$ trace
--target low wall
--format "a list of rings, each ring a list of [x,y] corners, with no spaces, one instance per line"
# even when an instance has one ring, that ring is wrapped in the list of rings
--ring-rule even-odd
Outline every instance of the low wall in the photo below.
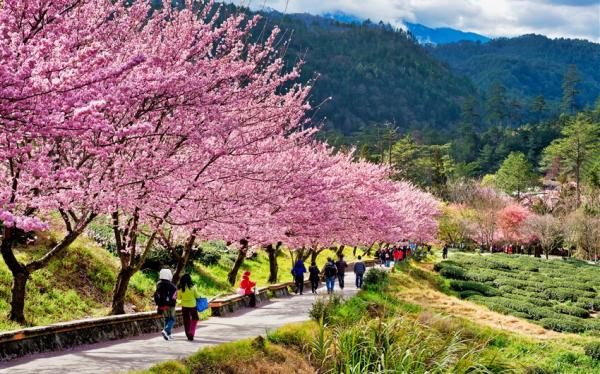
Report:
[[[73,321],[0,333],[0,361],[5,361],[31,354],[53,351],[65,350],[82,345],[121,339],[147,333],[159,333],[163,328],[163,317],[155,312],[142,312],[138,313]],[[212,300],[210,304],[212,316],[224,316],[248,306],[250,297],[237,295],[230,295],[218,299]],[[257,296],[257,304],[268,300],[269,296],[276,297],[290,296],[290,287],[293,287],[293,282],[284,282],[258,289]],[[181,311],[178,307],[177,313],[176,328],[182,324]],[[374,261],[366,260],[365,264],[369,267],[373,266]],[[354,263],[349,263],[348,272],[352,272]],[[310,290],[310,284],[307,280],[307,286]]]
[[[81,345],[121,339],[146,333],[160,332],[163,328],[163,317],[156,312],[144,312],[139,313],[88,319],[56,324],[0,333],[0,362],[31,354],[69,349]],[[180,326],[182,322],[180,309],[177,313],[176,326]]]

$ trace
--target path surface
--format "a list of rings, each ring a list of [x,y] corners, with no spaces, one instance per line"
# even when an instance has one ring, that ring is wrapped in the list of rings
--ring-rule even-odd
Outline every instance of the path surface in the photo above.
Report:
[[[200,321],[194,342],[187,341],[182,328],[174,329],[174,341],[166,342],[159,333],[146,334],[126,339],[81,346],[69,351],[53,352],[24,357],[8,362],[0,363],[0,373],[36,373],[114,373],[145,369],[159,362],[187,357],[204,347],[265,334],[267,330],[275,329],[285,324],[304,321],[309,319],[308,313],[317,296],[311,295],[309,287],[308,294],[283,298],[273,299],[269,302],[260,304],[256,309],[246,308],[225,317],[212,317],[206,321]],[[343,296],[354,296],[358,291],[354,286],[354,273],[346,273]],[[319,295],[326,294],[326,289],[320,288]],[[340,292],[336,281],[336,292]]]

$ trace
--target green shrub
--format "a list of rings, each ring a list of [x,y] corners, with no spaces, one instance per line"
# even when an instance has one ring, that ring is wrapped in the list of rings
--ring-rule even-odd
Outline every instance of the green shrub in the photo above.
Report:
[[[203,247],[198,250],[195,259],[205,266],[216,265],[224,254],[223,252],[215,248],[210,247],[206,248]]]
[[[579,321],[575,319],[569,319],[562,317],[560,318],[545,318],[540,320],[540,324],[545,328],[560,332],[571,332],[576,333],[583,332],[587,329],[585,324],[583,321]]]
[[[585,345],[584,350],[586,355],[590,357],[595,360],[600,361],[600,341],[595,341]]]
[[[600,299],[597,299],[585,297],[578,297],[577,302],[576,304],[580,307],[581,307],[588,310],[596,310],[596,311],[600,310]]]
[[[560,304],[553,307],[553,310],[559,313],[566,314],[574,316],[581,318],[588,318],[589,314],[588,310],[575,306],[568,305],[562,304]]]
[[[387,271],[375,268],[368,270],[365,276],[363,282],[364,289],[373,291],[382,290],[386,288],[389,283],[389,275]]]
[[[497,294],[497,291],[490,287],[484,284],[472,281],[452,280],[450,282],[450,286],[453,290],[460,291],[475,291],[481,294],[488,296],[493,296]]]
[[[333,315],[338,307],[343,304],[343,297],[339,295],[334,294],[327,298],[321,297],[316,300],[313,304],[309,313],[310,317],[317,322],[323,320],[324,323],[329,323],[331,320]],[[369,271],[372,272],[373,270]]]
[[[434,264],[434,269],[437,273],[438,272],[443,268],[447,266],[453,266],[460,267],[462,266],[458,263],[454,261],[450,260],[445,260],[447,261],[444,261]]]
[[[462,268],[457,266],[447,265],[442,268],[439,273],[443,276],[447,278],[456,279],[466,280],[467,278],[466,271]]]
[[[473,290],[465,290],[467,291],[463,291],[459,292],[459,294],[460,298],[465,299],[466,299],[473,296],[482,296],[481,293],[478,292]]]
[[[544,294],[547,298],[557,300],[563,302],[568,300],[573,301],[577,301],[578,295],[576,290],[564,288],[549,288],[544,291]]]

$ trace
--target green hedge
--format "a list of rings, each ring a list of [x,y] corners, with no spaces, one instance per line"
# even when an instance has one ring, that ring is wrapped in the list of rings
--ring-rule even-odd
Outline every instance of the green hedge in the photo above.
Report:
[[[587,330],[586,324],[581,321],[577,320],[573,320],[564,318],[545,318],[540,320],[541,325],[545,328],[560,332],[569,332],[578,333],[583,332]]]
[[[587,318],[591,315],[589,314],[588,310],[572,305],[560,304],[553,307],[553,310],[559,313],[566,314],[574,316],[581,318]]]
[[[462,254],[456,254],[451,261],[445,261],[435,265],[434,269],[450,280],[450,288],[459,292],[459,297],[488,306],[491,310],[535,321],[543,326],[557,331],[578,332],[588,331],[592,334],[600,333],[600,319],[588,318],[592,312],[600,310],[600,271],[585,262],[548,260],[516,255],[495,254],[491,256],[477,256]]]
[[[596,360],[600,361],[600,341],[597,341],[586,344],[584,348],[585,354],[595,360]]]
[[[465,291],[469,290],[471,291],[475,291],[483,295],[490,296],[497,295],[497,291],[490,287],[484,284],[472,281],[450,280],[450,286],[453,290],[460,291]]]

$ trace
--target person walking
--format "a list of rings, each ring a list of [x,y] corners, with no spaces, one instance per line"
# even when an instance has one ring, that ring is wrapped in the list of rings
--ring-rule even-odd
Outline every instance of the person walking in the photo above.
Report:
[[[345,271],[348,265],[347,264],[345,260],[343,255],[340,255],[338,260],[335,264],[337,270],[337,274],[338,282],[340,287],[343,291],[344,285]]]
[[[256,296],[254,290],[255,285],[256,287],[256,282],[251,282],[250,277],[251,273],[249,271],[245,271],[242,276],[242,279],[240,285],[240,289],[242,294],[250,297],[249,307],[256,307]]]
[[[182,312],[185,335],[189,341],[193,341],[194,339],[196,328],[199,321],[199,317],[197,307],[197,299],[200,298],[200,294],[193,282],[190,274],[184,274],[181,279],[178,286],[178,300],[182,307]]]
[[[332,294],[334,291],[335,280],[337,273],[337,269],[333,261],[333,259],[329,258],[328,258],[326,263],[322,271],[325,277],[326,281],[326,285],[328,294]]]
[[[442,251],[442,255],[443,259],[447,259],[448,255],[448,246],[446,245],[444,245]]]
[[[296,294],[300,293],[301,296],[303,294],[304,284],[304,275],[307,271],[302,259],[298,259],[295,265],[292,269],[292,274],[294,278],[295,286],[295,292]]]
[[[318,287],[319,286],[320,274],[319,268],[317,266],[315,261],[312,261],[310,266],[308,270],[309,272],[309,279],[311,283],[311,292],[316,295]]]
[[[159,273],[159,278],[154,295],[154,300],[157,307],[158,313],[164,317],[164,327],[161,332],[164,339],[168,341],[173,340],[171,335],[173,326],[175,322],[176,314],[175,314],[177,298],[177,287],[172,282],[172,273],[170,269],[161,269]]]
[[[362,261],[362,257],[358,255],[358,260],[359,261],[354,264],[354,272],[356,277],[355,284],[358,289],[361,289],[363,284],[363,278],[366,271],[366,266],[364,262]]]
[[[379,253],[380,259],[381,267],[384,267],[386,264],[387,251],[385,249],[381,249]]]
[[[393,255],[394,265],[398,264],[402,259],[402,252],[399,248],[395,247],[393,251]]]

